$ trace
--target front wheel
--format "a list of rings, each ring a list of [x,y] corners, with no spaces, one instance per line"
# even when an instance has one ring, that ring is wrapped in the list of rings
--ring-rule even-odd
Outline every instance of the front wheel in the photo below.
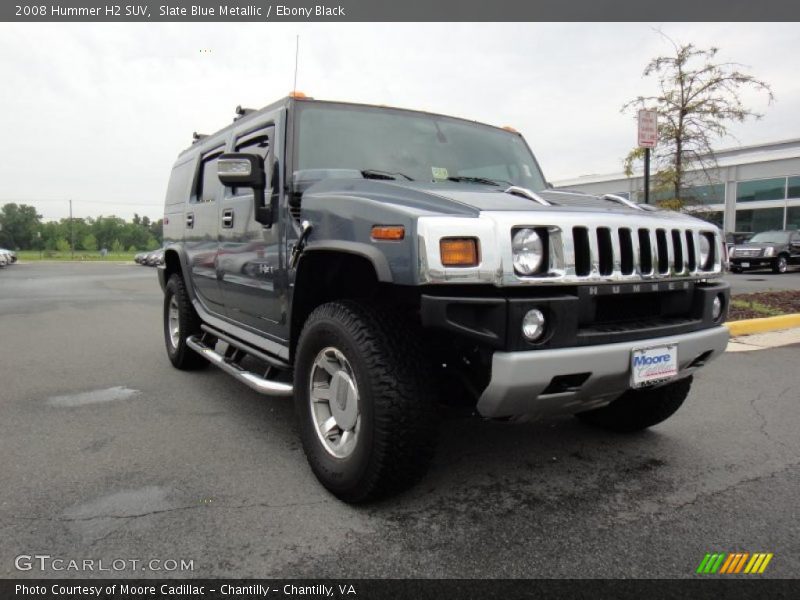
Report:
[[[780,274],[786,273],[788,266],[787,256],[780,255],[773,263],[772,268],[773,273]]]
[[[577,418],[585,423],[607,430],[626,433],[639,431],[663,422],[679,409],[687,397],[694,377],[690,376],[658,387],[629,390],[605,407],[575,414]]]
[[[201,368],[208,364],[206,360],[190,348],[186,342],[189,336],[201,333],[201,321],[191,303],[183,280],[180,274],[172,274],[165,288],[163,311],[164,331],[166,350],[171,363],[177,368],[183,370],[191,370]]]
[[[300,336],[295,364],[295,405],[303,446],[312,470],[321,483],[336,496],[347,502],[362,502],[382,497],[409,487],[423,475],[431,459],[436,435],[437,411],[428,367],[411,323],[400,325],[401,317],[393,311],[376,309],[354,301],[327,303],[315,309],[309,317]]]

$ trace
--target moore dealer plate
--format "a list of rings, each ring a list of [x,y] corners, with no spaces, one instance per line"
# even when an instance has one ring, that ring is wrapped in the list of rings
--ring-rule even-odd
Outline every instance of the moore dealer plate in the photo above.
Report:
[[[633,387],[641,387],[655,382],[669,379],[675,377],[678,373],[677,344],[673,344],[634,349],[631,356],[632,382]]]

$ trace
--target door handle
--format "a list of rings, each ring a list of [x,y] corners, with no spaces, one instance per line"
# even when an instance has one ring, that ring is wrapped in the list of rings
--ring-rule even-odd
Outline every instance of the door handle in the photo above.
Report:
[[[186,227],[189,228],[193,228],[194,222],[194,217],[193,213],[187,213],[186,216]]]
[[[233,209],[224,209],[222,217],[222,228],[232,228],[234,220],[234,213]]]

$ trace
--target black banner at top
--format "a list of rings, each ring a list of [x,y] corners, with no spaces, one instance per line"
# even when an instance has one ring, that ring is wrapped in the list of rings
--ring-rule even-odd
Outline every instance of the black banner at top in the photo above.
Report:
[[[800,4],[795,0],[490,0],[286,0],[276,2],[269,0],[173,0],[154,3],[143,0],[124,2],[109,0],[4,0],[0,5],[0,21],[21,22],[301,22],[463,22],[624,21],[628,22],[707,21],[800,21]]]

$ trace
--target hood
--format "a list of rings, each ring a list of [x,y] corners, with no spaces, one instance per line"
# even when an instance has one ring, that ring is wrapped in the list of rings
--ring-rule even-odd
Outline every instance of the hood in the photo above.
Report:
[[[504,192],[504,187],[469,183],[447,182],[436,183],[428,182],[363,179],[344,179],[330,178],[315,183],[305,191],[302,198],[318,198],[342,195],[359,197],[402,206],[430,214],[442,214],[458,216],[478,216],[481,211],[530,211],[603,212],[636,215],[641,215],[642,211],[586,194],[543,191],[537,193],[553,206],[545,206],[527,198]],[[666,211],[645,213],[650,217],[662,216],[669,219],[692,217]]]

